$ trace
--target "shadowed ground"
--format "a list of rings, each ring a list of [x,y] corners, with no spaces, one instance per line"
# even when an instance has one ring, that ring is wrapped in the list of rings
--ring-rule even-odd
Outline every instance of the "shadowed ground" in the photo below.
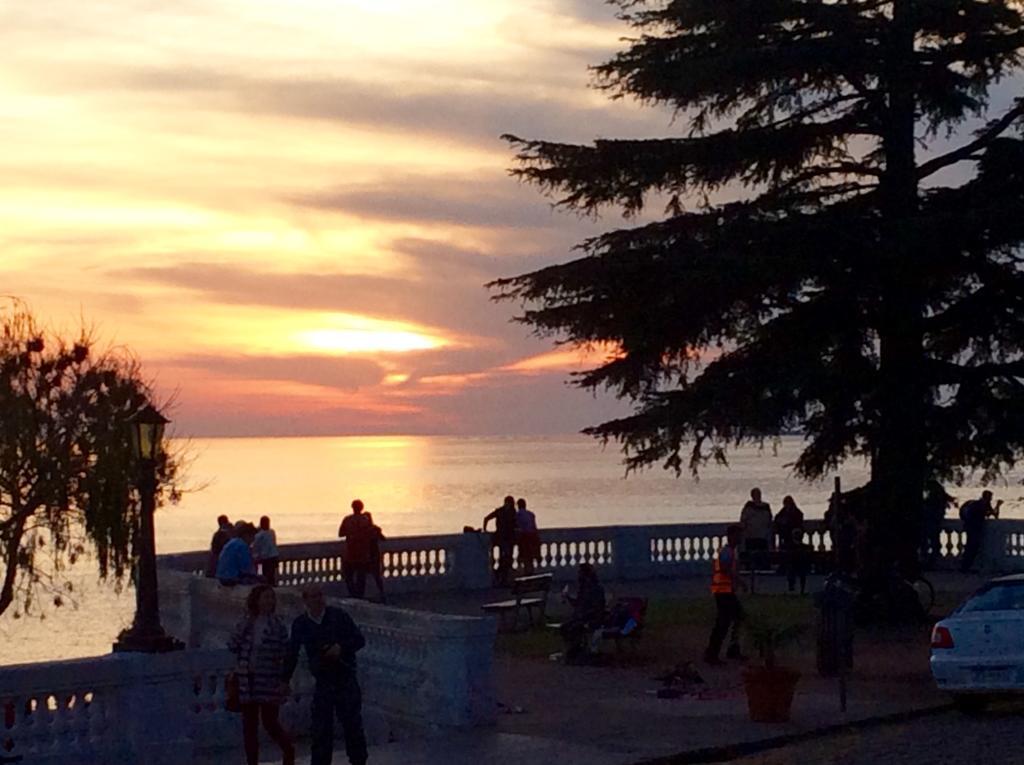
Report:
[[[640,595],[650,598],[646,634],[619,656],[607,645],[608,658],[600,666],[567,666],[548,657],[562,648],[558,633],[541,627],[498,635],[495,664],[499,716],[497,728],[419,741],[402,741],[374,748],[371,760],[376,763],[455,763],[487,760],[492,763],[548,762],[626,765],[647,759],[807,733],[836,725],[943,706],[949,700],[935,690],[928,668],[929,625],[859,629],[847,713],[840,714],[836,681],[817,677],[814,666],[816,613],[811,596],[786,595],[783,577],[766,577],[758,581],[758,594],[744,599],[751,616],[770,616],[774,622],[806,624],[807,634],[783,654],[782,662],[803,672],[794,703],[792,722],[781,724],[761,724],[749,722],[738,662],[710,669],[699,662],[710,628],[714,608],[704,580],[654,581],[607,585],[609,596]],[[480,604],[504,596],[502,591],[396,596],[389,601],[396,605],[449,613],[478,614]],[[654,694],[661,683],[655,679],[683,661],[693,661],[707,683],[679,699],[658,699]],[[945,614],[984,579],[937,573],[932,579],[939,594],[934,616]],[[551,594],[548,618],[556,621],[568,613],[557,592]],[[811,580],[808,590],[820,589],[820,580]],[[339,748],[335,762],[346,761]],[[906,725],[928,725],[924,719]]]

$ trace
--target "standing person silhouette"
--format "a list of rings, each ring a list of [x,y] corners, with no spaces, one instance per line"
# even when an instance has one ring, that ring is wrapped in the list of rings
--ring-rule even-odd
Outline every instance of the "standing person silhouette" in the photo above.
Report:
[[[778,539],[778,548],[780,552],[782,561],[782,570],[789,574],[795,562],[794,551],[794,541],[796,532],[802,533],[804,521],[804,515],[795,502],[792,496],[786,495],[783,499],[781,508],[776,515],[773,522],[773,526]],[[791,584],[790,590],[794,589]]]
[[[770,505],[762,500],[762,494],[760,488],[753,488],[750,493],[751,499],[746,502],[741,511],[740,520],[743,536],[742,543],[749,560],[749,565],[755,569],[763,569],[768,567],[773,525],[773,518]]]
[[[526,499],[520,498],[517,502],[516,526],[518,547],[518,563],[524,574],[531,576],[534,572],[535,563],[541,559],[541,542],[535,514],[527,508]]]
[[[259,567],[260,573],[269,585],[276,586],[277,580],[277,572],[279,560],[279,552],[277,546],[277,539],[275,530],[271,528],[269,516],[261,516],[259,524],[259,529],[256,534],[251,547],[252,554],[255,562]]]
[[[510,581],[516,533],[516,508],[514,496],[506,496],[502,505],[484,517],[482,528],[486,533],[488,521],[494,519],[496,528],[492,538],[492,545],[498,549],[498,565],[495,574],[495,584],[500,587],[509,585]]]
[[[385,537],[381,528],[373,522],[371,516],[371,522],[369,536],[369,560],[367,570],[368,575],[373,579],[377,588],[378,602],[384,604],[386,600],[383,577],[383,559],[380,542],[384,541]]]
[[[352,513],[344,518],[339,528],[338,536],[346,541],[343,562],[343,574],[350,597],[361,599],[365,596],[366,577],[371,563],[371,550],[373,522],[371,517],[363,512],[364,504],[359,498],[351,502]]]

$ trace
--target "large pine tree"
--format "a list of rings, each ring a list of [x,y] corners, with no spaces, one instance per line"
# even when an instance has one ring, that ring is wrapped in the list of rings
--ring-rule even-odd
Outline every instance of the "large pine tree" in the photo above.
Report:
[[[1020,70],[1024,45],[1024,2],[996,0],[612,0],[637,34],[616,57],[595,69],[596,85],[611,95],[673,108],[675,136],[642,140],[597,140],[589,146],[507,137],[518,148],[516,175],[554,195],[562,206],[589,214],[615,207],[633,215],[652,202],[667,205],[663,220],[607,233],[583,243],[579,259],[495,283],[500,296],[524,301],[523,322],[576,344],[609,344],[618,351],[578,380],[586,388],[608,388],[634,402],[634,415],[589,428],[592,434],[622,442],[632,467],[661,462],[675,468],[723,456],[729,446],[799,428],[808,438],[795,470],[807,478],[819,477],[854,456],[870,459],[872,501],[887,512],[891,553],[905,553],[926,478],[957,478],[975,469],[991,477],[1013,464],[1024,451],[1024,254],[1024,99],[993,94],[997,81],[1024,93]]]

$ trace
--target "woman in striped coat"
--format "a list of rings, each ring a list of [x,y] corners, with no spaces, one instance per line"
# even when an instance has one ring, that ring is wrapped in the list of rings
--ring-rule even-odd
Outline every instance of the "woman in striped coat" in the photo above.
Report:
[[[268,585],[257,585],[250,591],[246,603],[246,618],[239,623],[229,640],[228,647],[237,656],[236,673],[238,677],[243,726],[243,741],[248,765],[258,765],[259,757],[258,725],[261,717],[265,730],[281,749],[283,765],[295,765],[295,752],[291,739],[279,723],[279,709],[287,694],[287,687],[282,682],[284,660],[287,652],[288,632],[286,625],[275,613],[276,603],[274,589]]]

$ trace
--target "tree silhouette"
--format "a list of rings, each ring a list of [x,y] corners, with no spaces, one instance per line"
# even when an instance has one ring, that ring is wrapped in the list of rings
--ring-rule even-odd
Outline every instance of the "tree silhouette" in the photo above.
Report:
[[[635,402],[635,414],[587,429],[593,435],[622,442],[631,468],[661,462],[679,470],[685,457],[694,471],[710,458],[724,459],[729,446],[799,429],[808,437],[794,469],[805,478],[820,477],[854,455],[870,459],[872,501],[888,513],[893,551],[907,540],[927,476],[958,479],[977,469],[989,479],[1017,461],[1024,446],[1024,326],[1021,242],[1024,238],[1024,100],[993,97],[995,83],[1019,73],[1024,49],[1024,4],[1010,0],[612,0],[637,35],[613,59],[595,68],[596,85],[613,97],[669,106],[685,133],[649,140],[599,140],[584,146],[505,136],[517,149],[515,175],[556,196],[561,207],[587,214],[615,207],[633,216],[653,201],[667,205],[663,219],[590,238],[573,261],[494,283],[496,297],[524,302],[523,322],[575,344],[607,344],[615,350],[603,364],[579,376],[583,388],[607,388]]]
[[[43,592],[60,606],[72,587],[62,574],[84,554],[95,555],[101,577],[122,581],[132,562],[134,537],[140,506],[135,482],[138,472],[131,449],[129,420],[152,399],[152,392],[142,380],[137,362],[124,352],[99,353],[87,333],[70,342],[41,331],[23,304],[14,301],[0,308],[0,559],[0,615],[14,605],[17,612],[30,610]],[[165,457],[158,467],[162,499],[174,498],[173,482],[179,467],[175,457]]]

